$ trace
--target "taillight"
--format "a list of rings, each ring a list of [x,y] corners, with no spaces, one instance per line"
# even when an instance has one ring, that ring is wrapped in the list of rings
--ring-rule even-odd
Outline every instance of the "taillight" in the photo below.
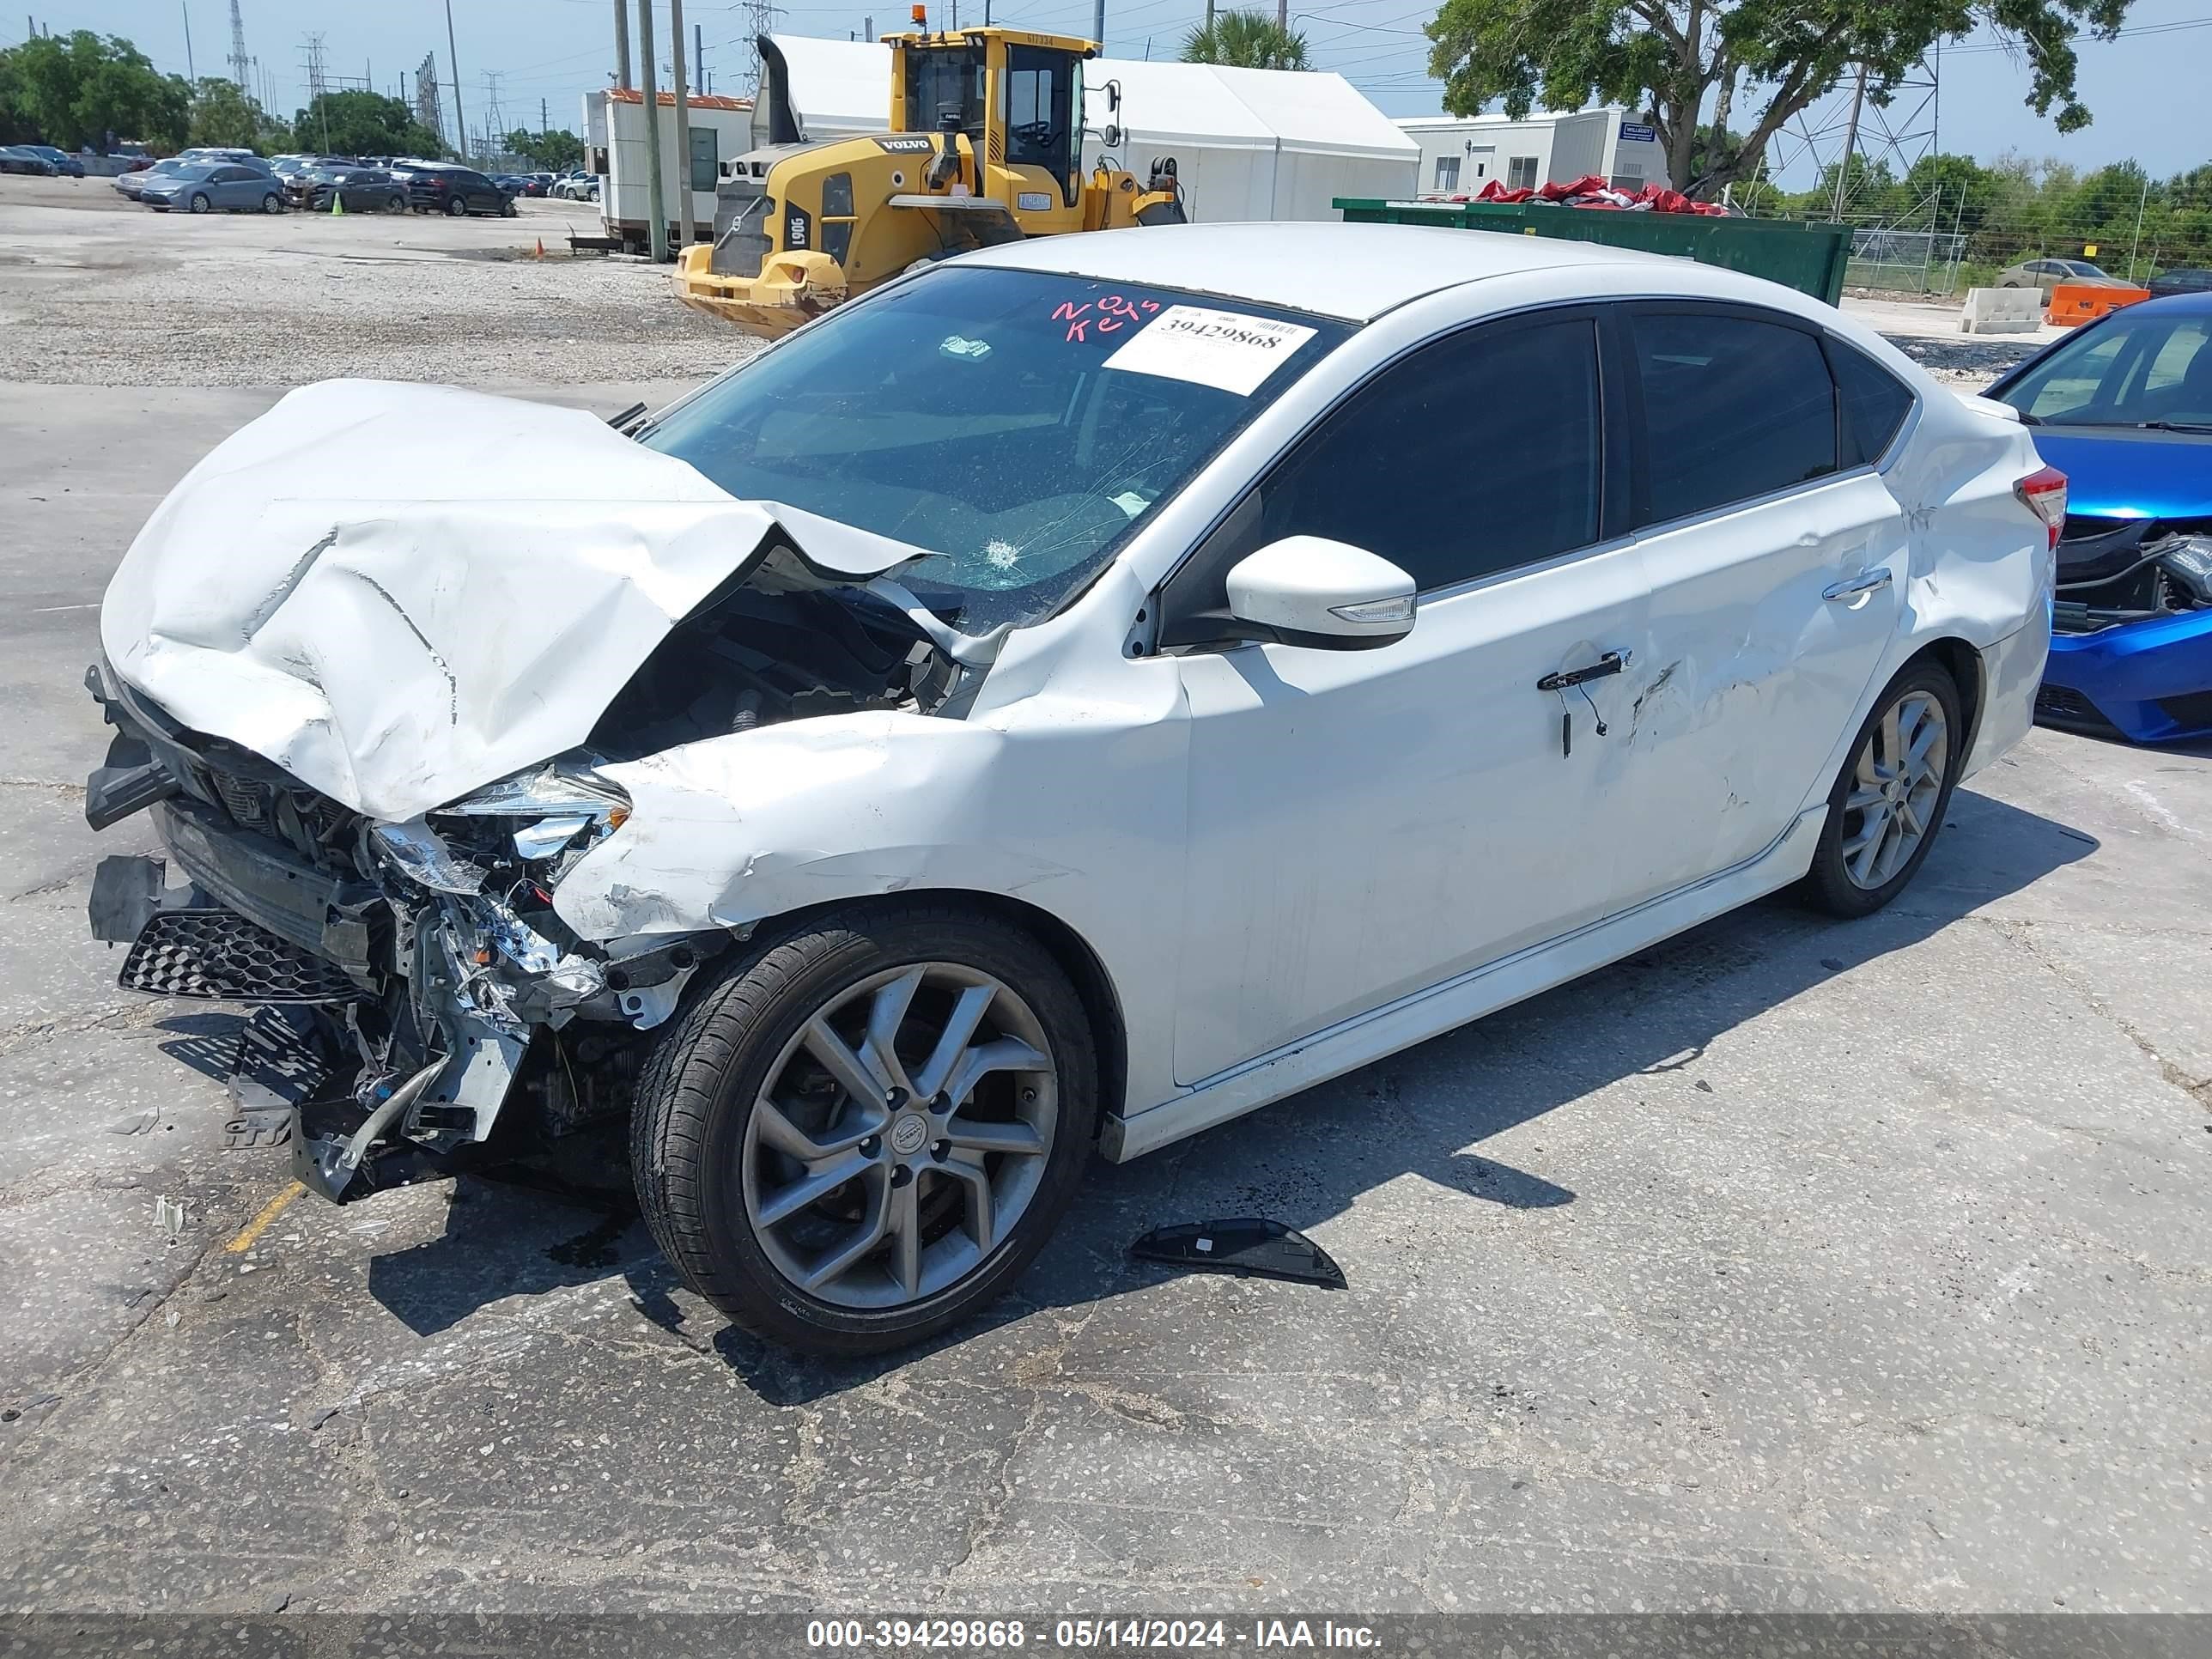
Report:
[[[2060,539],[2067,510],[2069,483],[2066,475],[2047,465],[2017,481],[2014,487],[2016,496],[2044,521],[2048,534],[2047,550],[2055,551]]]

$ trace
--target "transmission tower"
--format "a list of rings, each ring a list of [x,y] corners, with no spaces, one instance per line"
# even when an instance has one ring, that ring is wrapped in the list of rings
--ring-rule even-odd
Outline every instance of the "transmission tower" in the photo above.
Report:
[[[1868,182],[1887,167],[1893,179],[1900,182],[1919,161],[1938,151],[1941,46],[1939,42],[1893,88],[1886,101],[1859,94],[1856,75],[1848,75],[1829,95],[1800,112],[1769,142],[1762,171],[1771,179],[1809,167],[1812,184],[1818,184],[1835,167],[1843,218],[1867,210],[1863,198]],[[1863,172],[1853,175],[1853,159],[1863,163]],[[1940,204],[1922,204],[1932,212]]]
[[[230,8],[231,48],[228,61],[234,79],[242,94],[251,96],[252,61],[246,52],[240,0],[231,0]]]
[[[324,33],[316,32],[307,34],[299,50],[302,55],[308,95],[307,109],[318,116],[321,124],[323,148],[326,152],[330,146],[326,95],[329,90],[324,60]]]
[[[415,94],[414,105],[418,122],[429,131],[443,135],[443,127],[439,76],[434,52],[428,53],[415,73]]]
[[[503,149],[506,132],[500,92],[500,83],[505,73],[501,71],[483,71],[483,75],[487,106],[484,131],[486,154],[489,155]]]
[[[744,37],[744,56],[741,72],[750,93],[757,94],[762,73],[762,64],[757,43],[759,38],[775,33],[776,21],[784,9],[771,0],[745,0],[744,9],[746,26]]]

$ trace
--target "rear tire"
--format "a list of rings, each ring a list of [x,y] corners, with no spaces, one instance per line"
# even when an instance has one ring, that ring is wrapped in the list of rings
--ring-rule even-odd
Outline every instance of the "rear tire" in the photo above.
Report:
[[[1878,696],[1830,793],[1828,814],[1800,895],[1811,907],[1842,919],[1861,917],[1883,908],[1907,886],[1927,856],[1942,828],[1965,756],[1966,731],[1959,690],[1948,671],[1930,659],[1910,664]]]
[[[449,197],[446,205],[446,211],[449,216],[465,216],[467,211],[465,202],[458,196]]]
[[[384,205],[384,210],[390,214],[404,213],[407,209],[409,204],[404,196],[395,194],[386,198]]]
[[[666,1030],[641,1076],[632,1122],[633,1175],[647,1226],[685,1282],[737,1323],[802,1352],[851,1355],[902,1346],[949,1327],[1005,1292],[1041,1250],[1079,1185],[1091,1152],[1098,1106],[1094,1039],[1080,1000],[1051,955],[1017,927],[957,908],[885,901],[854,906],[775,939],[739,959]]]

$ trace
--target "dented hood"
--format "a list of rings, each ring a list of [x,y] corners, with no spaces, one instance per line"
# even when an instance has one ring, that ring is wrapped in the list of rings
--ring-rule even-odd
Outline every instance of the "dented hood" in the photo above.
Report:
[[[113,671],[185,726],[246,746],[325,794],[379,819],[405,819],[582,743],[623,684],[675,625],[717,588],[766,564],[786,583],[865,581],[921,551],[821,518],[729,495],[687,463],[641,447],[588,413],[451,388],[342,380],[300,388],[220,445],[180,481],[136,538],[107,588],[100,615],[101,642]]]

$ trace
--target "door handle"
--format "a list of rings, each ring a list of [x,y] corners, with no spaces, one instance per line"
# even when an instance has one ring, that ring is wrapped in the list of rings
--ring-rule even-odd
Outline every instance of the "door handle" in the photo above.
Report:
[[[1633,653],[1608,651],[1595,663],[1576,669],[1547,675],[1536,682],[1536,689],[1541,691],[1558,691],[1621,672]]]
[[[1890,586],[1893,580],[1892,572],[1887,567],[1863,571],[1856,576],[1831,584],[1823,589],[1822,598],[1831,601],[1847,600]]]

